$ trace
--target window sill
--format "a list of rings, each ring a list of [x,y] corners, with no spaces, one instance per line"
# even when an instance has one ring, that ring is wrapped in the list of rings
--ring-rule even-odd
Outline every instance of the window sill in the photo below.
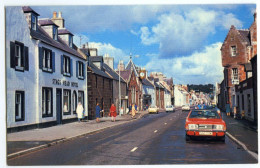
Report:
[[[20,119],[15,119],[15,122],[24,121],[24,119],[22,118]]]
[[[78,76],[78,79],[84,80],[84,77],[82,76]]]
[[[71,115],[71,114],[70,110],[69,112],[63,112],[63,115]]]
[[[42,70],[45,72],[52,73],[53,73],[52,69],[48,68],[44,68],[44,66]]]
[[[24,67],[16,66],[15,69],[17,71],[25,72],[24,71]]]
[[[63,73],[63,76],[71,77],[71,74],[69,73]]]
[[[42,115],[42,118],[53,117],[53,115],[51,114],[46,114]]]

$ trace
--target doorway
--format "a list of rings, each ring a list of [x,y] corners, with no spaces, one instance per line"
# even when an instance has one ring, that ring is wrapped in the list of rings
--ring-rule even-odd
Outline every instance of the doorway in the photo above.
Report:
[[[62,124],[62,89],[56,89],[56,112],[57,124]]]

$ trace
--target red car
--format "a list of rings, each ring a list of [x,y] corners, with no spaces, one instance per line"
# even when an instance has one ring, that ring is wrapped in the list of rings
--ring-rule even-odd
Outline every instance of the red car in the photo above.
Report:
[[[187,118],[186,119],[185,127],[186,133],[186,141],[188,141],[193,137],[213,137],[217,138],[223,142],[225,142],[225,139],[226,125],[219,113],[215,110],[206,109],[206,110],[199,109],[195,109],[195,110],[190,111]]]

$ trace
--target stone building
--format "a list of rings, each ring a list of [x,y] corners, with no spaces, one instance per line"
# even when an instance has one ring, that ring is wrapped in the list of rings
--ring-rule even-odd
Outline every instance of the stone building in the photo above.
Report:
[[[101,117],[106,116],[108,115],[110,107],[113,102],[113,78],[110,76],[105,72],[103,56],[98,56],[98,50],[94,48],[89,48],[88,45],[83,45],[83,48],[79,49],[87,56],[88,60],[88,69],[87,73],[88,77],[88,90],[87,88],[88,96],[88,119],[92,120],[96,118],[95,109],[97,102],[100,106],[103,111],[104,109],[104,113],[101,113]]]
[[[234,86],[239,84],[239,83],[252,76],[252,73],[246,73],[246,66],[254,56],[257,50],[256,45],[257,42],[256,37],[256,12],[254,15],[254,21],[249,29],[245,29],[241,30],[237,29],[232,25],[227,35],[221,48],[222,64],[224,68],[224,82],[225,88],[224,92],[225,98],[225,103],[231,105],[229,106],[234,107],[234,102],[236,102],[235,92],[232,92],[232,87],[234,91]]]

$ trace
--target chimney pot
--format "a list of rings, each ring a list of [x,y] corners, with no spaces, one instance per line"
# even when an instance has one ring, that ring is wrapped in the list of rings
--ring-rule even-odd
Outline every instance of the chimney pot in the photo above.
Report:
[[[58,16],[60,18],[62,18],[62,13],[63,12],[59,11]]]
[[[56,18],[57,16],[57,12],[55,10],[53,13],[53,18]]]

